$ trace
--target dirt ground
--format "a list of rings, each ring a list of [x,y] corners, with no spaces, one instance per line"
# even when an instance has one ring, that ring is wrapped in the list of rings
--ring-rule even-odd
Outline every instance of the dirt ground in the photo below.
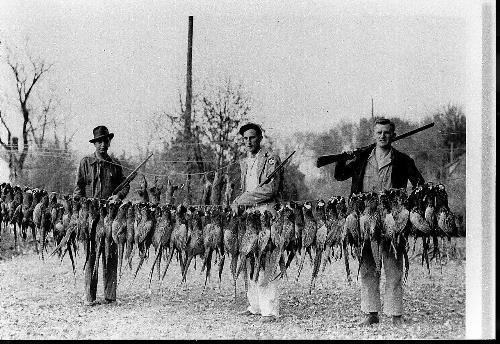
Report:
[[[465,259],[450,260],[441,266],[433,262],[430,275],[417,258],[411,262],[408,280],[404,290],[405,323],[400,327],[392,326],[390,317],[382,315],[380,324],[365,328],[356,326],[361,318],[359,281],[347,282],[343,263],[339,261],[328,264],[311,295],[307,292],[312,269],[307,262],[298,282],[296,264],[292,263],[288,276],[281,284],[281,317],[276,323],[260,323],[259,318],[237,315],[247,306],[242,277],[238,282],[236,301],[229,269],[225,269],[220,287],[214,272],[207,288],[203,291],[204,275],[200,272],[201,265],[198,259],[196,269],[191,268],[185,285],[180,284],[180,269],[174,261],[161,288],[154,278],[151,291],[148,289],[148,274],[153,258],[148,259],[132,284],[132,272],[126,269],[118,288],[118,303],[111,305],[83,306],[83,260],[79,256],[76,276],[73,275],[68,257],[61,263],[56,256],[42,261],[29,246],[23,245],[21,254],[12,255],[11,245],[4,239],[0,244],[0,318],[0,339],[257,339],[463,339],[465,334]],[[463,252],[465,245],[465,238],[454,238]],[[100,270],[98,299],[102,298],[101,270]],[[357,272],[357,263],[351,258],[351,270]],[[385,282],[382,276],[382,291]]]

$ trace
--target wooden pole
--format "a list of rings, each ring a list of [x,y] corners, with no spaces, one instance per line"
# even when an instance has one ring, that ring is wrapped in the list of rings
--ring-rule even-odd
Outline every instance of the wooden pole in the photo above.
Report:
[[[193,132],[191,131],[192,111],[192,58],[193,36],[193,16],[189,16],[188,37],[187,64],[186,87],[186,97],[185,120],[184,132],[185,142],[192,143],[198,142],[198,138],[193,136]],[[201,150],[199,145],[189,145],[187,149],[189,151],[187,160],[193,160],[192,157],[194,154],[194,160],[196,161],[199,172],[204,171],[204,167]],[[194,167],[188,162],[188,166]]]
[[[188,39],[187,61],[186,92],[186,104],[185,113],[184,132],[186,141],[189,142],[191,138],[191,117],[192,95],[192,53],[193,31],[193,16],[189,16]]]
[[[373,98],[371,98],[371,114],[372,122],[374,122],[374,111]]]
[[[189,16],[188,31],[187,65],[186,84],[186,104],[184,117],[184,143],[192,143],[191,122],[192,93],[192,54],[193,32],[193,16]],[[187,195],[186,199],[189,200],[191,195],[190,194],[191,175],[188,175],[186,183],[187,185],[186,191]],[[186,147],[187,154],[186,155],[186,159],[187,161],[191,160],[192,152],[193,147],[189,144]],[[191,173],[190,162],[186,162],[186,173]]]

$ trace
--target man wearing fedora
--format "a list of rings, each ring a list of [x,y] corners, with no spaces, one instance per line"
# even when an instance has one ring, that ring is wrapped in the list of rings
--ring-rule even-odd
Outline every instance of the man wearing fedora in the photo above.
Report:
[[[93,198],[106,199],[110,201],[119,201],[126,197],[129,191],[129,185],[124,186],[116,195],[112,194],[116,187],[120,185],[125,179],[122,168],[118,161],[110,157],[107,152],[114,134],[109,132],[108,128],[104,126],[98,126],[93,129],[93,139],[88,141],[94,144],[95,152],[92,154],[83,158],[80,163],[77,174],[76,185],[73,195],[76,198],[84,197]],[[108,257],[102,256],[103,260],[104,298],[103,303],[111,303],[116,301],[117,275],[118,256],[116,243],[112,242],[110,247],[110,251]],[[89,248],[88,259],[85,270],[85,297],[84,304],[90,306],[97,304],[96,297],[98,278],[97,272],[93,273],[96,262],[96,249],[94,241],[91,238]],[[95,237],[95,228],[90,230],[90,238]]]

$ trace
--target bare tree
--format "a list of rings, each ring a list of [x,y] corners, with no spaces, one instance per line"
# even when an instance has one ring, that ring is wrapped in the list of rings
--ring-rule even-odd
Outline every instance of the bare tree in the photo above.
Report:
[[[203,172],[207,169],[217,168],[237,158],[239,154],[239,147],[235,143],[238,133],[238,128],[244,120],[246,120],[251,108],[251,97],[241,84],[235,84],[229,77],[219,84],[206,84],[201,91],[193,96],[191,123],[191,142],[184,142],[182,132],[184,122],[182,114],[186,111],[181,92],[179,92],[179,111],[175,115],[165,113],[161,115],[164,123],[169,125],[174,138],[170,143],[171,151],[176,153],[171,156],[180,159],[190,157],[190,163],[197,169],[188,169],[192,171]]]
[[[433,118],[437,125],[439,132],[442,137],[442,145],[450,149],[450,153],[448,159],[445,158],[444,161],[448,160],[449,163],[453,162],[453,157],[465,153],[466,135],[466,119],[462,107],[459,105],[449,103],[448,105],[443,106],[434,113]]]
[[[39,96],[39,99],[41,110],[39,113],[33,114],[34,121],[30,119],[29,124],[29,128],[31,136],[37,148],[42,148],[44,145],[47,133],[50,126],[52,126],[56,130],[58,122],[54,115],[54,111],[58,104],[54,97],[50,97],[47,99],[43,99],[43,97]],[[68,141],[66,144],[70,143]]]
[[[182,91],[179,91],[179,109],[173,114],[163,113],[159,116],[161,120],[157,126],[163,125],[171,135],[172,139],[164,142],[163,153],[158,155],[164,160],[179,161],[175,163],[163,163],[160,169],[181,183],[190,184],[192,193],[201,195],[203,186],[213,174],[203,175],[201,173],[215,170],[237,159],[240,149],[235,143],[238,133],[238,128],[247,117],[251,106],[251,98],[241,84],[236,85],[227,77],[223,82],[207,83],[194,94],[192,99],[190,141],[186,142],[184,132],[184,114],[186,110],[186,105],[183,99]],[[192,181],[181,174],[186,173],[197,173]],[[233,174],[235,172],[226,170],[225,173]],[[182,191],[187,192],[186,186]]]
[[[29,150],[28,157],[24,165],[22,174],[16,179],[16,183],[32,187],[39,187],[51,191],[68,193],[73,190],[77,167],[76,153],[68,146],[72,138],[65,135],[61,138],[58,135],[56,130],[54,130],[54,137],[45,139],[44,150]]]
[[[195,131],[200,139],[207,141],[216,153],[216,166],[217,168],[224,164],[237,158],[239,150],[238,146],[234,144],[238,134],[238,129],[242,122],[246,120],[251,108],[251,98],[240,83],[235,85],[230,78],[226,78],[221,85],[213,87],[205,88],[204,93],[200,96],[202,116],[197,121]]]
[[[35,89],[45,75],[49,72],[53,65],[40,57],[36,57],[26,51],[28,62],[23,62],[20,58],[16,58],[10,49],[7,49],[7,63],[12,71],[15,80],[16,88],[17,100],[20,110],[20,114],[22,122],[22,143],[21,150],[19,153],[18,140],[12,133],[11,126],[7,123],[4,113],[0,112],[0,120],[7,133],[7,139],[0,137],[0,144],[6,151],[9,157],[10,177],[11,181],[15,181],[22,172],[31,142],[30,141],[30,135],[33,140],[34,144],[41,147],[48,122],[48,116],[53,108],[52,100],[49,100],[42,105],[41,117],[41,127],[35,127],[32,122],[34,109],[31,103]]]
[[[174,136],[172,129],[178,118],[164,112],[156,112],[146,119],[146,126],[148,129],[147,135],[145,140],[141,141],[141,144],[136,144],[136,149],[138,153],[137,157],[140,162],[145,159],[152,153],[154,153],[153,157],[144,165],[144,170],[150,169],[158,171],[164,169],[161,159],[162,157],[162,150],[168,143],[170,138]]]

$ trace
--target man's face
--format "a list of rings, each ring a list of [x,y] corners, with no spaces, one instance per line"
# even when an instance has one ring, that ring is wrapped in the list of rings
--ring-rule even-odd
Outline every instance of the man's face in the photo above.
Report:
[[[249,129],[243,133],[243,139],[245,147],[248,153],[255,154],[259,151],[260,147],[260,144],[262,137],[258,135],[256,130],[254,129]]]
[[[97,152],[102,155],[103,154],[107,154],[107,151],[110,145],[110,139],[108,138],[104,138],[94,142],[95,149],[96,147],[96,152]]]
[[[394,136],[394,132],[391,130],[391,126],[388,124],[376,124],[374,128],[373,137],[375,141],[377,146],[381,148],[385,148],[390,147],[392,140]]]

